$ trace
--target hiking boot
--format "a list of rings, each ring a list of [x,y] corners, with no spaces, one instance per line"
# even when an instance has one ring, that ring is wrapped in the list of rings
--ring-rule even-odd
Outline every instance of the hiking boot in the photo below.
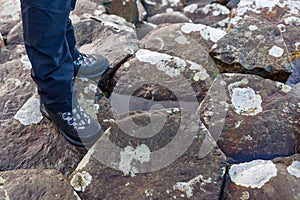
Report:
[[[92,55],[80,53],[76,60],[72,63],[74,63],[74,72],[75,70],[74,76],[75,76],[92,79],[96,78],[100,78],[109,68],[109,61],[105,57],[101,55],[97,55],[91,54]]]
[[[80,146],[84,146],[89,147],[93,145],[102,134],[102,130],[100,124],[96,120],[91,117],[83,110],[79,104],[73,105],[73,110],[69,112],[53,112],[47,109],[44,104],[41,104],[40,109],[41,113],[47,118],[55,123],[58,127],[63,135],[66,139],[68,141],[74,145]]]

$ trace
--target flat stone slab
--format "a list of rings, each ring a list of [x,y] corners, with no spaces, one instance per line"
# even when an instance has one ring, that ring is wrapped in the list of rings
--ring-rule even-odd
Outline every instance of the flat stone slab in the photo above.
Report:
[[[211,84],[216,73],[211,67],[210,65],[203,65],[210,62],[204,59],[206,63],[199,64],[191,61],[167,54],[143,49],[139,49],[133,58],[124,63],[116,73],[113,80],[115,87],[112,89],[114,93],[122,95],[136,96],[154,101],[186,101],[197,102],[197,98],[199,103],[204,97]]]
[[[113,124],[89,151],[69,178],[71,184],[75,190],[80,191],[80,197],[83,199],[142,199],[146,198],[155,199],[167,199],[184,198],[188,197],[192,199],[218,199],[221,191],[222,179],[222,171],[224,170],[225,158],[224,154],[216,147],[204,157],[199,158],[199,153],[202,141],[208,132],[204,126],[198,126],[199,124],[194,122],[195,116],[188,116],[181,110],[176,108],[147,112],[133,112]]]
[[[287,48],[280,31],[278,27],[264,20],[248,17],[247,17],[242,20],[228,33],[218,41],[211,51],[211,54],[222,72],[246,73],[259,75],[263,77],[283,82],[285,82],[293,69]]]
[[[201,120],[210,131],[211,129],[211,134],[219,146],[228,158],[229,162],[239,163],[259,159],[271,159],[280,156],[288,156],[296,153],[299,149],[299,134],[300,114],[299,93],[294,90],[289,86],[253,75],[231,74],[224,74],[217,77],[207,95],[201,104],[199,110]]]
[[[65,199],[76,200],[80,200],[80,199],[76,192],[72,188],[69,183],[65,180],[63,175],[59,171],[54,170],[25,169],[25,170],[0,171],[0,193],[1,199],[5,200],[12,199],[51,199],[56,200]]]
[[[224,191],[224,199],[272,199],[276,200],[287,199],[295,200],[300,198],[300,157],[298,153],[294,155],[289,157],[277,158],[273,160],[255,160],[251,162],[247,163],[243,163],[236,165],[232,165],[229,170],[229,173]]]
[[[166,53],[180,57],[202,64],[208,61],[210,62],[204,65],[209,65],[212,67],[215,65],[209,60],[212,60],[207,53],[215,43],[223,37],[226,33],[225,31],[207,26],[202,24],[186,23],[180,23],[178,24],[167,24],[158,26],[139,42],[140,47],[161,52]]]

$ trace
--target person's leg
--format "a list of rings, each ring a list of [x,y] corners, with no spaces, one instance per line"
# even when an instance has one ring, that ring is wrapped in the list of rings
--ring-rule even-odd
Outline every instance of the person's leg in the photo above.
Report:
[[[69,48],[69,50],[72,56],[74,63],[74,76],[89,78],[100,78],[100,76],[104,74],[109,68],[109,62],[104,56],[100,55],[88,55],[80,53],[76,47],[76,41],[75,37],[74,28],[70,19],[68,19],[66,29],[66,36]],[[71,9],[74,10],[76,4],[76,0],[71,0]]]
[[[72,56],[74,62],[78,57],[79,55],[79,52],[76,47],[76,41],[74,32],[74,28],[70,19],[68,19],[66,29],[66,36],[69,47],[69,50]],[[73,10],[75,9],[76,1],[77,0],[71,0],[71,9]]]
[[[37,84],[42,105],[43,103],[50,111],[61,112],[70,111],[72,108],[72,80],[74,72],[73,60],[71,55],[66,37],[66,28],[71,8],[71,0],[62,1],[58,0],[46,0],[42,1],[38,0],[22,0],[21,3],[24,35],[24,39],[26,50],[32,65],[32,78]]]
[[[62,1],[60,0],[21,0],[22,15],[24,35],[24,40],[27,53],[32,65],[32,77],[37,85],[41,103],[40,110],[43,115],[54,122],[59,128],[61,132],[68,141],[76,145],[91,145],[101,136],[102,130],[100,124],[96,120],[92,118],[82,109],[78,103],[75,90],[73,92],[73,85],[74,65],[72,56],[70,52],[68,42],[66,36],[66,29],[69,18],[69,14],[71,9],[71,0]]]

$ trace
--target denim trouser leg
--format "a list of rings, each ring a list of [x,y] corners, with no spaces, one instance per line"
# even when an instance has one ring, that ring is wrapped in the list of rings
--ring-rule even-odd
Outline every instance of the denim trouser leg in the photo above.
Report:
[[[69,19],[67,23],[66,32],[66,36],[68,43],[70,52],[72,56],[73,60],[74,60],[79,56],[79,52],[76,48],[76,41],[75,37],[74,30],[71,20]],[[74,10],[76,2],[76,0],[71,0],[71,9]]]
[[[71,5],[71,0],[67,0],[63,1],[59,0],[21,0],[22,16],[23,21],[24,39],[26,50],[32,65],[32,79],[36,82],[42,103],[49,109],[56,112],[61,112],[70,111],[72,108],[72,88],[73,84],[72,80],[74,72],[73,59],[70,51],[66,34],[66,30],[69,18],[69,14],[72,8]]]

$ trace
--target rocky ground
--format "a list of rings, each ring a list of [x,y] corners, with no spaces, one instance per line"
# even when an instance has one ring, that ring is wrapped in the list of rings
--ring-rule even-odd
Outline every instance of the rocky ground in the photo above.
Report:
[[[300,2],[296,0],[263,1],[259,0],[221,0],[217,1],[209,0],[198,1],[192,0],[79,0],[71,18],[75,26],[78,48],[84,53],[101,53],[110,60],[110,69],[108,74],[96,80],[75,79],[79,101],[91,116],[98,119],[105,132],[92,148],[81,148],[70,145],[50,121],[42,117],[39,111],[39,100],[35,85],[30,76],[30,63],[24,49],[19,0],[0,0],[0,129],[0,199],[159,199],[234,199],[300,199],[300,35]]]

